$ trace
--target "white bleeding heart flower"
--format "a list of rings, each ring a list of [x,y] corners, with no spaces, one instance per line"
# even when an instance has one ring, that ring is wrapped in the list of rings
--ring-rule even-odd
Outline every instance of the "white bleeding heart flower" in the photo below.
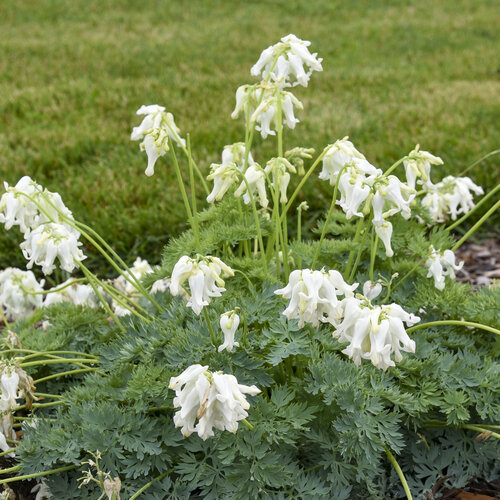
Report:
[[[414,149],[408,155],[408,159],[403,160],[403,164],[405,168],[407,183],[410,188],[414,189],[416,184],[416,180],[420,178],[419,183],[428,186],[432,186],[430,179],[430,171],[432,165],[443,165],[443,160],[439,157],[435,156],[426,151],[421,151],[418,143]]]
[[[222,276],[234,276],[233,270],[216,257],[210,256],[198,256],[194,259],[187,256],[182,256],[173,268],[170,286],[170,291],[172,295],[183,295],[188,297],[187,306],[193,309],[196,315],[199,315],[204,307],[209,304],[212,297],[220,297],[225,290]],[[189,293],[182,286],[187,280],[189,284]]]
[[[213,429],[225,430],[235,433],[238,428],[238,422],[248,416],[247,410],[251,407],[246,399],[245,394],[255,395],[261,392],[256,386],[246,386],[238,383],[237,379],[232,375],[208,371],[208,367],[196,364],[189,367],[177,377],[171,377],[169,388],[175,390],[176,396],[173,401],[174,407],[181,409],[174,414],[174,423],[176,427],[181,427],[182,434],[186,437],[195,432],[204,440],[214,435]]]
[[[397,304],[373,306],[369,300],[361,295],[354,297],[347,298],[342,301],[343,315],[343,320],[335,329],[332,335],[340,341],[350,343],[342,352],[352,359],[356,365],[360,365],[363,359],[370,359],[373,365],[385,371],[390,366],[396,366],[391,357],[392,353],[396,362],[401,361],[402,357],[401,351],[415,353],[415,343],[406,332],[404,324],[411,326],[421,320],[417,316],[407,313]]]
[[[144,105],[139,108],[136,114],[146,116],[138,127],[134,127],[131,136],[131,140],[141,141],[140,146],[141,151],[146,151],[148,158],[148,164],[145,173],[148,176],[153,175],[155,164],[158,158],[166,154],[169,150],[169,140],[174,141],[181,147],[184,148],[186,143],[184,139],[180,137],[180,129],[176,126],[173,115],[169,112],[165,112],[165,107],[157,105]]]
[[[43,290],[44,280],[38,282],[31,271],[25,271],[15,268],[8,268],[0,272],[0,304],[7,319],[15,321],[30,316],[36,308],[42,307],[43,303]]]
[[[322,71],[321,63],[322,59],[318,58],[316,53],[311,54],[308,48],[311,42],[300,39],[293,34],[289,34],[281,39],[278,43],[265,49],[261,54],[256,64],[252,68],[250,73],[254,76],[262,76],[263,80],[270,79],[280,83],[283,86],[291,86],[300,85],[307,87],[311,75],[313,71]]]
[[[251,198],[248,189],[249,186],[252,196],[257,193],[259,202],[262,208],[267,208],[269,203],[267,197],[265,172],[257,163],[249,167],[244,174],[246,181],[242,181],[239,187],[234,193],[235,198],[243,195],[244,204],[250,204]]]
[[[291,271],[287,286],[274,292],[276,294],[290,300],[289,304],[283,313],[288,319],[298,319],[300,328],[307,322],[317,327],[320,322],[328,322],[335,325],[340,318],[338,295],[352,296],[358,284],[348,285],[338,271],[333,270],[327,271],[313,271],[309,269]]]
[[[443,252],[436,251],[432,245],[430,248],[431,254],[424,264],[428,270],[427,277],[434,277],[434,284],[437,289],[441,291],[445,288],[445,277],[448,276],[452,279],[455,279],[455,272],[461,270],[464,264],[463,260],[457,266],[454,252],[450,250],[446,250]]]
[[[234,341],[235,333],[239,325],[240,321],[239,315],[234,310],[223,313],[220,318],[220,326],[224,334],[224,343],[217,348],[220,353],[224,349],[231,353],[234,347],[234,346],[238,347],[240,343]]]
[[[42,271],[47,275],[51,274],[56,267],[54,263],[57,257],[61,269],[71,273],[77,265],[76,262],[84,260],[86,257],[80,249],[81,244],[78,240],[74,233],[70,232],[64,225],[55,223],[48,223],[38,226],[33,230],[25,233],[25,240],[20,246],[26,259],[28,259],[27,269],[31,269],[34,264],[42,266]]]

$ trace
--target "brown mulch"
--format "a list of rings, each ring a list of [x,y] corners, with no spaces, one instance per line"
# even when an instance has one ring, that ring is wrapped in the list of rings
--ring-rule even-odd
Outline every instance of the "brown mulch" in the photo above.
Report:
[[[427,492],[426,500],[500,500],[500,479],[489,482],[483,479],[478,477],[471,480],[464,489],[456,488],[451,489],[441,492],[439,490],[446,477],[441,479],[443,480],[437,482],[432,492]]]
[[[457,280],[470,283],[475,286],[488,286],[496,283],[500,285],[500,237],[496,238],[490,238],[481,242],[481,244],[469,241],[464,243],[455,253],[457,262],[464,261],[464,267],[457,274]]]

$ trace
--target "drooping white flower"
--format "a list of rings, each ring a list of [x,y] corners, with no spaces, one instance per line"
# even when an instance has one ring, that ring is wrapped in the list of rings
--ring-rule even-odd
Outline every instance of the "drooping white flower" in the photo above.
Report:
[[[220,201],[224,195],[229,189],[238,179],[238,171],[242,173],[245,169],[246,153],[244,143],[233,143],[235,144],[225,146],[222,155],[222,164],[211,164],[211,172],[207,179],[214,181],[213,191],[207,197],[207,202],[211,203],[215,201]],[[250,151],[248,153],[248,161],[247,166],[251,166],[255,164]]]
[[[367,299],[371,301],[372,300],[379,296],[382,290],[382,284],[377,282],[373,283],[373,282],[369,280],[364,283],[363,288],[363,294]]]
[[[464,264],[463,260],[457,266],[455,254],[452,250],[446,250],[443,252],[436,251],[432,245],[430,248],[431,254],[424,264],[428,270],[427,278],[433,277],[435,286],[440,291],[445,288],[445,277],[448,276],[452,279],[455,279],[455,272],[461,270]]]
[[[385,371],[390,366],[396,366],[390,357],[393,353],[395,361],[402,361],[401,351],[415,352],[415,342],[407,335],[403,322],[410,326],[420,321],[418,317],[405,312],[400,306],[396,304],[373,306],[367,298],[360,295],[342,300],[343,320],[336,328],[332,335],[341,342],[349,342],[348,348],[341,351],[352,359],[356,365],[360,365],[362,359],[370,359],[373,365]]]
[[[224,334],[224,343],[218,347],[218,351],[220,352],[225,349],[229,352],[232,352],[234,346],[238,347],[239,343],[234,340],[235,333],[239,325],[240,321],[239,315],[234,310],[223,313],[220,318],[220,326]]]
[[[480,195],[484,194],[483,189],[475,184],[469,177],[461,177],[447,176],[443,180],[436,184],[429,186],[423,186],[427,193],[422,200],[422,206],[428,208],[432,218],[433,222],[444,222],[450,219],[455,221],[458,215],[467,213],[474,208],[473,194]]]
[[[269,47],[262,52],[256,64],[252,68],[250,73],[254,76],[262,75],[263,80],[270,78],[275,81],[281,82],[283,86],[291,86],[300,85],[307,87],[310,76],[313,71],[322,71],[321,60],[323,59],[317,58],[317,53],[311,54],[308,48],[312,42],[299,39],[296,35],[291,34],[281,38],[281,42]]]
[[[170,278],[163,278],[154,282],[151,288],[151,292],[152,294],[167,291],[170,287]]]
[[[182,434],[187,437],[196,431],[203,440],[215,435],[213,429],[226,430],[235,433],[238,428],[238,422],[248,416],[247,410],[251,407],[243,394],[255,395],[261,392],[256,386],[246,386],[238,383],[237,379],[232,375],[208,371],[208,367],[197,364],[189,367],[177,377],[171,377],[169,388],[176,391],[176,396],[173,401],[174,407],[181,409],[174,414],[174,423],[176,427],[181,427]]]
[[[152,273],[153,269],[146,259],[142,259],[141,257],[137,257],[133,264],[130,268],[130,273],[127,269],[123,271],[126,276],[132,281],[132,275],[139,281],[145,277],[148,274]],[[122,292],[131,297],[137,293],[137,287],[128,281],[122,274],[113,280],[113,286]]]
[[[4,453],[5,452],[12,448],[6,441],[6,437],[1,429],[0,430],[0,451],[1,449]],[[16,453],[12,452],[7,454],[8,457],[15,457],[15,454]],[[1,500],[1,496],[0,499]]]
[[[83,261],[86,257],[78,246],[82,246],[73,232],[72,234],[64,225],[55,223],[47,223],[37,227],[32,231],[25,232],[25,240],[20,246],[26,259],[30,260],[26,266],[30,270],[34,264],[42,266],[42,271],[47,275],[52,273],[55,268],[55,258],[59,259],[60,267],[68,272],[72,272],[76,265],[75,261]]]
[[[20,378],[17,372],[13,369],[8,367],[3,367],[0,378],[1,394],[0,399],[1,407],[1,411],[10,410],[14,409],[17,405],[16,399],[20,398],[19,391],[19,386]]]
[[[277,185],[280,195],[280,202],[285,204],[288,200],[287,195],[287,188],[290,181],[290,173],[296,173],[295,167],[285,158],[276,157],[269,160],[266,165],[265,171],[268,175],[271,174],[272,184],[273,189],[275,189]]]
[[[43,479],[42,480],[42,481],[36,485],[31,489],[31,493],[36,493],[36,495],[35,500],[46,500],[53,498],[53,496],[49,488]]]
[[[374,175],[367,175],[358,169],[356,162],[352,162],[349,166],[345,168],[340,177],[338,187],[341,197],[337,204],[339,204],[345,213],[347,219],[351,219],[353,216],[362,217],[364,216],[360,210],[361,206],[369,197],[375,177]]]
[[[73,278],[70,279],[50,290],[57,290],[58,288],[62,288],[61,290],[46,294],[43,305],[47,307],[53,304],[63,302],[68,302],[76,305],[80,305],[95,308],[99,306],[99,301],[92,287],[89,285],[78,283],[72,283],[76,280]],[[70,285],[63,288],[66,285]]]
[[[409,158],[403,161],[403,164],[405,168],[408,187],[414,189],[415,187],[417,177],[422,179],[419,183],[424,185],[431,186],[430,175],[431,165],[442,165],[443,163],[442,159],[426,151],[421,151],[419,145],[417,144],[414,150],[411,151],[408,156]]]
[[[337,140],[334,144],[327,147],[327,151],[323,157],[322,170],[319,175],[320,179],[329,181],[333,187],[336,183],[338,172],[347,164],[353,164],[358,172],[368,176],[381,174],[381,170],[377,169],[366,160],[365,156],[356,149],[351,141],[348,140],[348,135],[341,140]]]
[[[294,270],[290,274],[287,286],[274,292],[276,294],[290,300],[289,304],[283,313],[288,319],[298,319],[300,328],[306,323],[310,323],[316,328],[320,322],[328,322],[335,325],[340,318],[338,295],[352,296],[359,283],[348,285],[344,280],[339,272],[335,270],[325,271],[313,271],[305,268],[304,270]]]
[[[391,246],[391,240],[393,229],[392,223],[386,220],[377,220],[373,219],[372,223],[373,223],[376,235],[378,236],[384,245],[387,258],[388,257],[393,257],[394,253]]]
[[[35,309],[42,306],[43,296],[40,292],[43,292],[44,279],[39,283],[32,272],[9,267],[0,272],[0,304],[7,319],[15,321],[30,316]]]
[[[176,264],[172,272],[170,287],[171,294],[175,296],[180,294],[188,297],[187,306],[193,309],[196,315],[200,314],[204,306],[208,305],[212,297],[220,297],[225,290],[222,276],[234,276],[233,270],[216,257],[210,256],[198,256],[194,259],[187,256],[182,256]],[[184,281],[188,281],[189,285],[190,295],[183,287]]]
[[[11,187],[6,183],[4,183],[6,191],[2,196],[0,200],[0,222],[4,223],[8,231],[12,226],[18,225],[21,232],[25,233],[30,230],[34,229],[43,223],[50,222],[56,222],[64,225],[68,232],[73,233],[77,239],[80,233],[63,218],[67,218],[70,222],[74,220],[72,213],[65,205],[62,200],[61,196],[57,193],[49,191],[34,181],[29,176],[25,176],[20,179],[16,185]]]
[[[166,154],[169,149],[169,138],[180,146],[185,148],[185,140],[180,137],[180,129],[176,126],[173,115],[165,110],[164,106],[154,105],[143,106],[137,111],[137,115],[145,115],[145,117],[138,127],[134,127],[131,135],[131,139],[141,141],[140,146],[141,151],[145,150],[148,157],[148,165],[145,172],[148,177],[154,174],[154,167],[158,158]]]
[[[266,84],[252,86],[246,85],[239,87],[236,93],[236,106],[231,116],[235,118],[239,115],[242,110],[247,110],[250,114],[250,122],[256,125],[256,130],[260,131],[263,138],[276,134],[278,115],[278,99],[280,100],[281,106],[283,124],[293,130],[299,121],[295,116],[294,111],[294,106],[298,109],[303,109],[302,103],[290,92],[282,90],[275,86]]]
[[[244,174],[246,181],[242,181],[239,187],[234,193],[235,198],[243,195],[244,204],[250,204],[251,198],[247,188],[247,182],[255,200],[255,193],[257,193],[259,202],[262,208],[268,208],[268,200],[266,190],[266,184],[265,171],[257,164],[249,166]]]

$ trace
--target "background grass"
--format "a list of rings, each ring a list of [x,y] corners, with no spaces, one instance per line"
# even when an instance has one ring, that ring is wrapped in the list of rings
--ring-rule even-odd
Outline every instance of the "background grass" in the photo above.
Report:
[[[185,219],[173,169],[161,158],[154,178],[145,178],[146,157],[129,138],[132,127],[141,121],[134,113],[141,104],[159,103],[172,112],[183,134],[191,133],[194,154],[204,171],[218,159],[223,146],[243,138],[243,123],[230,118],[237,86],[254,80],[248,72],[262,50],[290,32],[313,42],[312,48],[323,57],[324,72],[314,74],[308,89],[295,89],[305,108],[295,132],[286,132],[285,147],[312,146],[318,150],[347,134],[372,163],[385,168],[413,148],[416,143],[444,159],[446,165],[435,169],[437,176],[458,172],[483,154],[500,147],[500,49],[496,0],[342,1],[329,0],[231,1],[176,1],[4,0],[0,7],[0,178],[14,184],[21,175],[30,175],[52,191],[58,191],[77,217],[93,226],[130,260],[139,254],[155,263],[170,234],[179,230]],[[16,245],[16,230],[0,236],[0,267],[26,264]],[[474,180],[487,188],[498,182],[500,160],[495,156],[469,173]],[[256,140],[254,157],[263,164],[275,150],[275,142]],[[312,181],[306,196],[321,200],[328,188]]]

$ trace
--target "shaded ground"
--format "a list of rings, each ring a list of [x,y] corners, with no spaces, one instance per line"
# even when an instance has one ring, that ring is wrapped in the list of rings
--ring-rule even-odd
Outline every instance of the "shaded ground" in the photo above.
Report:
[[[500,284],[500,236],[498,237],[485,240],[479,244],[468,241],[461,246],[456,252],[457,262],[464,261],[464,267],[457,274],[458,281],[468,282],[475,286],[486,286],[494,284]]]

